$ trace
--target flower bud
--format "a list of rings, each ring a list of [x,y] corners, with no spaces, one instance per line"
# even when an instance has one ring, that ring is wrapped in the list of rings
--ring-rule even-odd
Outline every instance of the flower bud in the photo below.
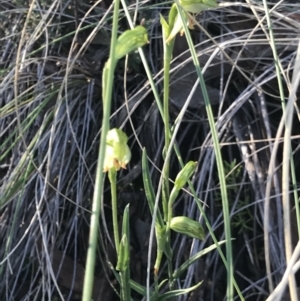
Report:
[[[116,50],[116,59],[120,59],[131,52],[136,50],[140,47],[144,46],[148,42],[148,38],[147,31],[144,26],[136,26],[134,29],[128,30],[121,34],[117,41]]]
[[[189,161],[178,174],[175,180],[175,183],[174,188],[178,191],[182,189],[186,184],[194,173],[196,168],[197,162],[193,161]]]
[[[118,171],[122,168],[126,169],[126,165],[127,165],[131,158],[131,152],[127,144],[128,138],[126,134],[121,130],[115,128],[107,132],[106,141],[106,147],[104,165],[104,173],[113,168]]]
[[[202,11],[212,8],[216,8],[217,6],[217,1],[215,0],[179,0],[179,3],[182,8],[186,11],[188,12],[197,14],[201,12]]]
[[[200,224],[200,223],[189,218],[184,216],[178,216],[171,219],[170,228],[174,231],[183,234],[187,235],[187,236],[201,240],[203,240],[205,236],[203,228]]]

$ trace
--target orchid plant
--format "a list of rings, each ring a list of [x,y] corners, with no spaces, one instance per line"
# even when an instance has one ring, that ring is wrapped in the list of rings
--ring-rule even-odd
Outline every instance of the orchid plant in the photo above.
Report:
[[[169,117],[169,72],[175,36],[179,33],[184,34],[184,22],[193,29],[193,14],[197,14],[204,10],[217,7],[217,0],[180,0],[172,5],[167,22],[161,15],[161,23],[163,31],[164,49],[164,86],[163,119],[165,127],[165,143],[163,152],[164,164],[162,175],[163,182],[162,189],[162,203],[163,213],[158,209],[155,215],[155,230],[157,245],[157,251],[154,269],[154,284],[150,294],[147,288],[133,281],[130,277],[130,247],[129,224],[129,206],[124,210],[121,239],[119,233],[117,206],[117,172],[121,169],[125,169],[131,158],[131,154],[126,133],[116,128],[109,130],[109,122],[111,102],[112,81],[114,70],[118,61],[131,52],[148,43],[147,30],[142,26],[137,26],[133,29],[126,31],[117,38],[115,33],[117,29],[119,2],[116,0],[114,10],[114,25],[110,56],[104,67],[102,82],[103,116],[103,122],[96,181],[96,186],[93,203],[93,214],[91,220],[90,249],[89,248],[85,279],[83,301],[90,301],[92,285],[96,241],[97,237],[95,233],[99,216],[99,203],[101,199],[101,189],[105,173],[108,173],[111,189],[112,208],[115,248],[117,256],[117,264],[113,271],[120,286],[120,300],[125,301],[131,301],[131,289],[144,296],[149,296],[150,300],[164,300],[190,292],[199,287],[200,283],[187,289],[178,290],[174,289],[174,285],[180,274],[203,255],[212,250],[219,247],[224,241],[216,243],[208,248],[196,254],[173,272],[173,254],[171,240],[171,230],[194,239],[202,240],[205,236],[203,228],[200,223],[186,216],[173,216],[173,205],[181,191],[190,180],[196,170],[197,162],[190,161],[183,167],[176,177],[173,189],[170,189],[169,180],[170,156],[166,156],[171,144],[171,131]],[[154,215],[155,205],[155,195],[149,170],[146,149],[143,150],[142,164],[143,178],[145,191],[151,213]],[[159,292],[166,280],[160,281],[159,274],[161,262],[164,254],[167,260],[169,291],[163,293]],[[183,10],[183,16],[177,10]],[[88,261],[91,255],[93,260]]]

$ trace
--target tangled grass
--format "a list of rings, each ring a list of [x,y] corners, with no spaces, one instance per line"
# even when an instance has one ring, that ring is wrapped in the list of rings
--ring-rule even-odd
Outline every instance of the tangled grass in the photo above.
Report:
[[[101,71],[108,54],[112,14],[110,2],[77,0],[33,1],[29,4],[17,0],[11,1],[0,0],[0,243],[0,300],[76,300],[81,298],[94,182],[102,114],[101,91]],[[298,200],[300,162],[299,158],[300,116],[298,100],[294,101],[294,111],[286,109],[292,89],[298,89],[292,74],[299,72],[298,48],[300,23],[300,3],[289,1],[270,1],[269,5],[274,41],[270,32],[264,2],[247,0],[239,2],[222,2],[219,9],[206,12],[196,18],[203,27],[192,32],[198,57],[203,70],[212,104],[227,176],[226,181],[230,204],[233,255],[235,276],[245,300],[265,300],[282,280],[289,261],[286,254],[288,231],[291,239],[292,250],[297,246],[300,228]],[[123,128],[129,134],[133,158],[128,169],[120,175],[118,184],[120,214],[127,203],[131,204],[132,255],[135,259],[131,267],[133,279],[144,285],[148,266],[147,258],[151,217],[146,205],[141,176],[141,146],[145,147],[151,160],[153,182],[157,185],[162,164],[163,125],[138,54],[132,54],[128,60],[118,64],[116,74],[111,125]],[[175,121],[186,100],[190,101],[176,139],[184,161],[198,160],[198,169],[193,180],[194,186],[216,235],[220,241],[224,238],[222,207],[219,181],[215,163],[214,148],[200,89],[193,90],[195,71],[185,39],[178,36],[172,62],[170,103],[171,121]],[[204,279],[203,285],[191,296],[183,295],[178,300],[223,300],[226,288],[226,270],[217,252],[212,252],[189,268],[184,281],[177,284],[178,288],[185,288]],[[108,187],[105,183],[100,227],[101,234],[93,295],[94,300],[116,300],[116,282],[108,262],[114,262]],[[165,14],[170,7],[170,3],[152,1],[131,3],[128,8],[133,15],[136,11],[138,21],[144,19],[151,38],[145,53],[158,89],[162,90],[162,50],[159,14]],[[204,241],[192,241],[179,235],[174,237],[173,247],[177,266],[185,259],[210,244],[209,234]],[[191,195],[185,191],[176,205],[175,211],[203,222]],[[280,129],[286,116],[293,123],[288,141]],[[285,146],[291,145],[290,172],[286,173]],[[179,169],[176,159],[172,157],[171,180],[175,177]],[[122,10],[119,31],[129,28]],[[290,300],[287,292],[280,300]]]

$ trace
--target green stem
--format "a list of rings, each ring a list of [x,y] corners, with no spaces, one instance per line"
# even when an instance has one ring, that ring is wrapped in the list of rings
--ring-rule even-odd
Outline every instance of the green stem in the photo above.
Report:
[[[164,125],[165,139],[165,143],[163,152],[163,156],[164,160],[166,159],[166,153],[169,147],[170,143],[170,135],[169,112],[169,74],[170,70],[171,54],[172,50],[171,50],[169,45],[165,44],[164,55],[164,85],[163,108],[163,117]],[[163,172],[162,198],[162,202],[164,215],[165,222],[168,214],[167,210],[167,206],[169,198],[169,193],[170,189],[169,184],[169,179],[170,159],[168,159],[165,162]]]
[[[165,128],[164,126],[165,134],[165,152],[166,152],[169,146],[170,142],[170,138],[169,133],[170,133],[169,114],[169,88],[170,80],[169,76],[172,51],[173,47],[170,46],[172,45],[165,45],[164,58],[164,89],[163,106],[163,110],[164,116],[163,114]]]
[[[165,142],[164,148],[163,152],[164,166],[162,173],[163,178],[162,189],[162,203],[164,216],[164,220],[167,221],[169,196],[170,191],[169,182],[170,156],[166,159],[166,155],[170,145],[171,135],[169,116],[169,100],[170,78],[169,76],[170,72],[170,67],[172,56],[173,49],[174,45],[174,39],[167,43],[166,41],[172,30],[173,25],[173,20],[175,17],[173,16],[172,20],[172,24],[164,31],[163,36],[164,58],[164,76],[163,113],[164,130]],[[171,11],[176,13],[176,9],[173,4]]]
[[[168,202],[168,212],[166,230],[166,234],[165,232],[166,237],[166,241],[167,247],[169,246],[171,250],[171,234],[170,227],[171,221],[173,214],[172,207],[172,203],[170,199]],[[173,270],[172,263],[172,259],[171,257],[170,259],[168,255],[168,267],[169,281],[169,286],[170,290],[172,290],[174,285],[173,278]]]
[[[108,173],[110,182],[111,189],[112,207],[113,230],[114,231],[115,249],[116,247],[117,256],[119,253],[119,249],[120,241],[119,237],[118,220],[117,198],[117,193],[116,176],[117,174],[115,169],[113,168],[111,168]]]
[[[171,135],[170,136],[169,105],[169,89],[170,79],[169,77],[172,54],[174,43],[173,39],[169,44],[164,42],[164,86],[163,109],[163,116],[165,135],[165,143],[163,153],[163,157],[165,161],[164,166],[162,173],[163,178],[162,187],[162,203],[164,215],[164,219],[167,223],[169,220],[169,216],[172,215],[172,207],[168,208],[170,193],[169,178],[170,160],[170,156],[167,157],[166,155],[170,145]],[[172,280],[173,271],[172,262],[172,257],[167,256],[168,268],[169,282],[171,286]],[[165,247],[171,250],[171,241],[170,232],[167,224],[166,234],[166,245]]]
[[[119,10],[119,0],[115,0],[114,7],[113,21],[111,41],[110,52],[110,58],[107,63],[103,75],[108,80],[103,80],[105,85],[102,89],[103,110],[102,129],[100,142],[95,184],[90,225],[89,244],[87,255],[82,301],[91,301],[94,279],[94,273],[96,257],[98,231],[101,202],[101,197],[103,192],[102,187],[104,176],[103,170],[106,145],[106,136],[109,129],[109,122],[111,107],[111,100],[113,83],[115,64],[116,66],[115,51],[117,39],[117,34]]]
[[[131,299],[131,294],[130,279],[129,270],[127,267],[126,271],[123,271],[119,273],[120,277],[121,289],[121,300],[124,301],[130,301]]]
[[[159,295],[159,283],[158,270],[155,269],[154,272],[154,289],[153,300],[157,300]],[[161,258],[160,256],[160,260],[159,263],[160,265]],[[159,256],[160,255],[157,255],[157,259]]]

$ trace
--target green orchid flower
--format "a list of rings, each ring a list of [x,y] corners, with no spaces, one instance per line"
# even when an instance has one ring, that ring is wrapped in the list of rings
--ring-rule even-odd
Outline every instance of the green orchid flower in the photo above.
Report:
[[[145,27],[139,25],[134,28],[135,29],[128,30],[121,34],[117,41],[116,50],[116,59],[120,59],[131,52],[134,51],[148,43],[148,36],[147,31]]]
[[[171,219],[170,228],[174,231],[188,236],[192,238],[197,238],[195,239],[203,240],[205,237],[204,230],[200,223],[187,217],[183,216],[178,216]]]
[[[205,10],[218,7],[217,6],[217,1],[215,0],[179,0],[179,3],[182,8],[187,12],[197,14]]]
[[[121,168],[126,169],[126,166],[129,162],[131,158],[131,152],[127,144],[128,138],[126,134],[120,129],[115,128],[107,132],[106,141],[106,150],[104,164],[104,173],[114,168],[118,172]]]

